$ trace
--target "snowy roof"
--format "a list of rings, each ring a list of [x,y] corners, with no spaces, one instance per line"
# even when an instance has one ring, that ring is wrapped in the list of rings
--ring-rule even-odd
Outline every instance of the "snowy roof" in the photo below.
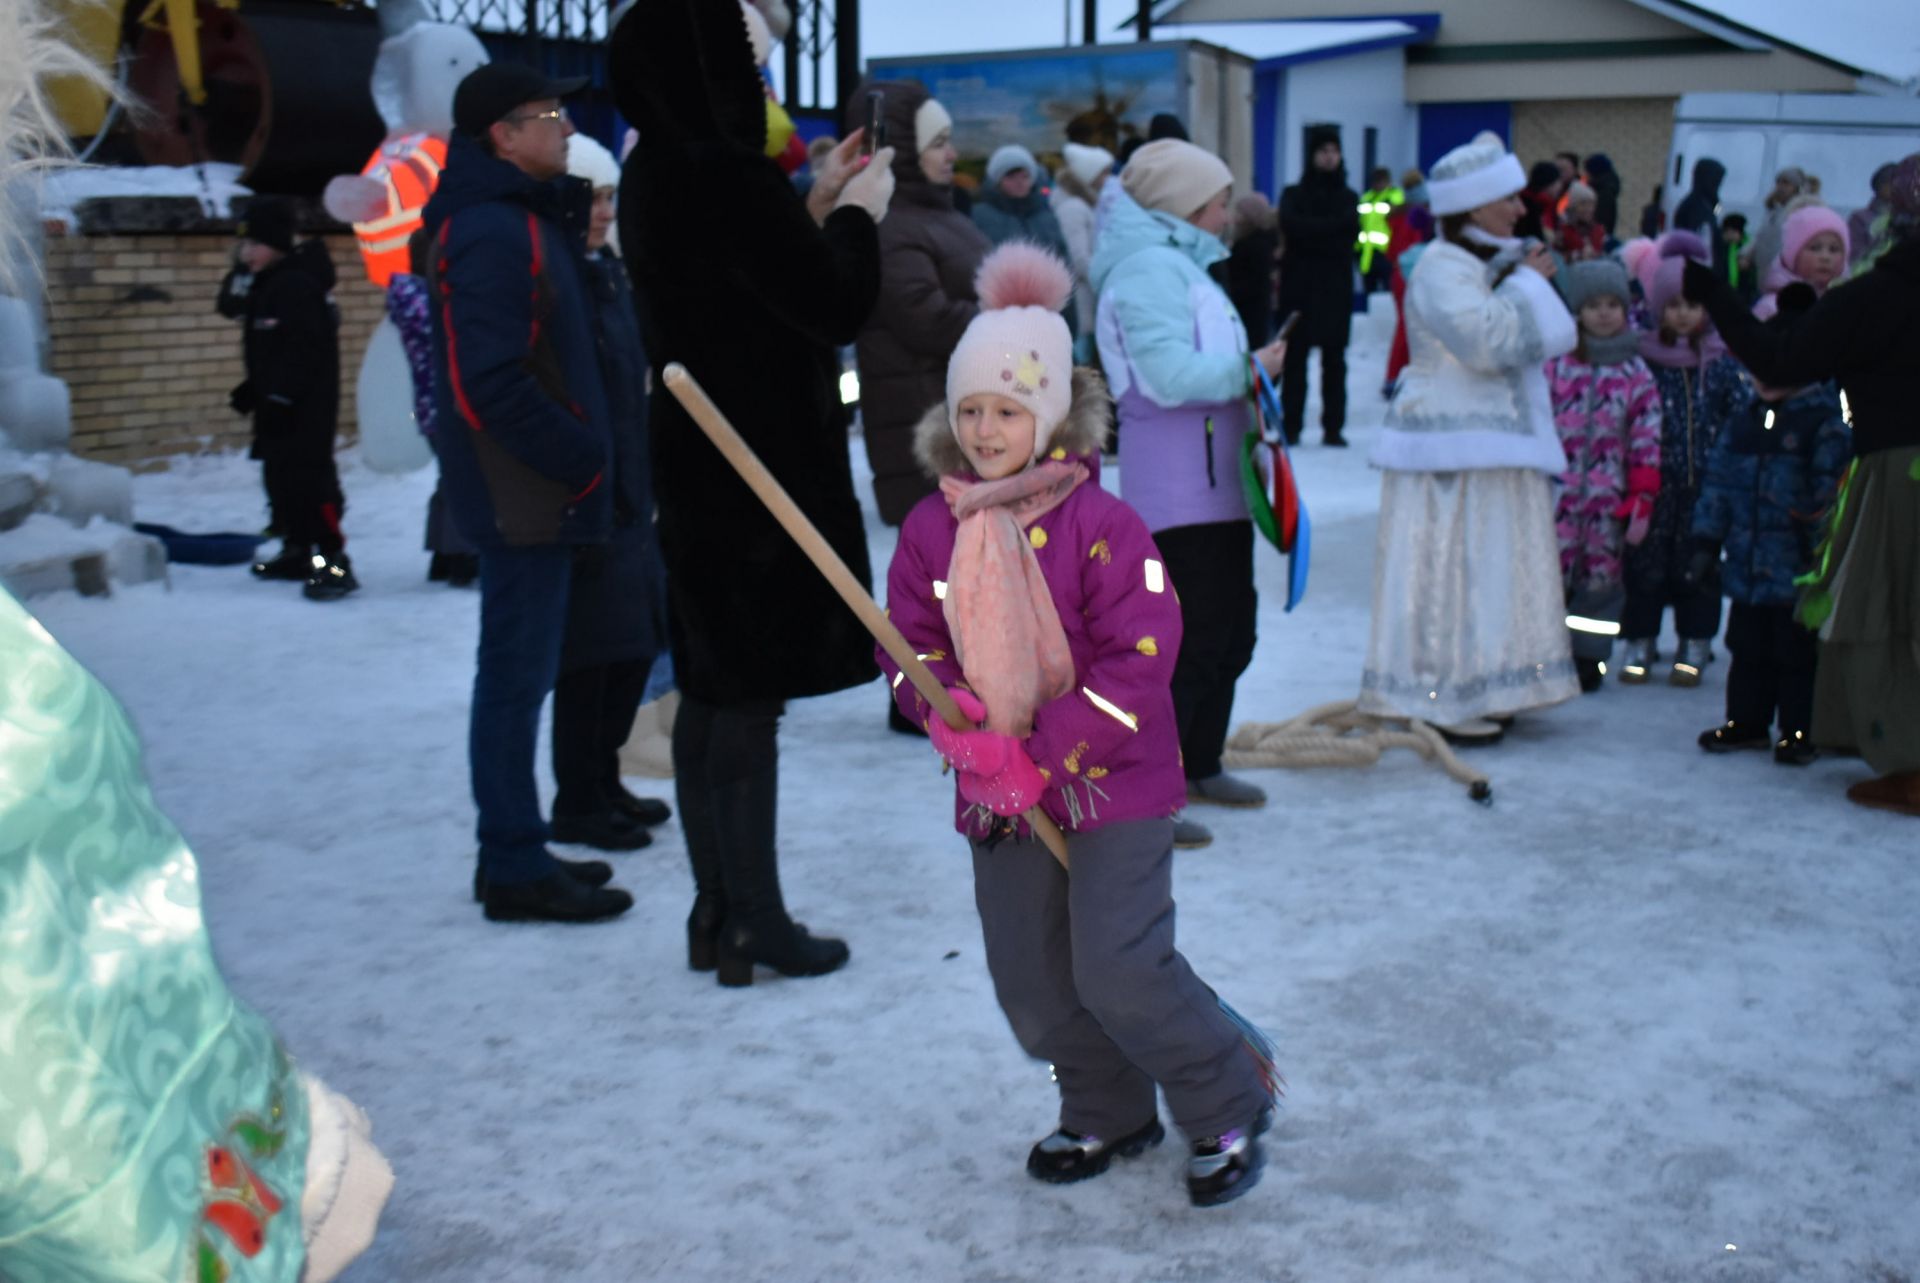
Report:
[[[1217,45],[1246,56],[1259,63],[1305,61],[1311,58],[1355,51],[1354,46],[1377,48],[1420,42],[1430,36],[1430,29],[1401,20],[1371,19],[1363,20],[1330,20],[1156,23],[1150,32],[1155,40],[1195,40]]]
[[[1920,82],[1920,5],[1907,0],[1824,0],[1816,6],[1801,0],[1712,0],[1708,3],[1691,3],[1686,0],[1628,0],[1634,4],[1691,25],[1702,25],[1689,19],[1724,22],[1746,32],[1899,83]]]
[[[77,166],[56,171],[46,177],[40,193],[42,218],[71,220],[73,209],[87,199],[101,198],[187,196],[197,198],[208,217],[227,217],[234,198],[253,194],[241,181],[240,166],[219,162],[209,162],[200,166]]]

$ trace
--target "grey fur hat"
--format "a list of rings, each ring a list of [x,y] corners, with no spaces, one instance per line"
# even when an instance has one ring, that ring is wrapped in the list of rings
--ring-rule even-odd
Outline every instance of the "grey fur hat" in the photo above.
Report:
[[[1572,264],[1559,273],[1560,288],[1570,311],[1577,313],[1586,301],[1597,296],[1611,295],[1619,298],[1624,306],[1630,303],[1631,299],[1626,270],[1618,261],[1608,258]]]

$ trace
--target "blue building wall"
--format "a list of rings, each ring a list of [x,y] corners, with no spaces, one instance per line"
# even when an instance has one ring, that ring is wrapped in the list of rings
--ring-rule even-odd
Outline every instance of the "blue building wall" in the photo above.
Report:
[[[1483,101],[1477,102],[1437,103],[1421,104],[1418,109],[1418,165],[1424,171],[1430,171],[1432,164],[1448,151],[1467,142],[1484,129],[1494,132],[1510,147],[1512,132],[1512,104],[1508,101]]]

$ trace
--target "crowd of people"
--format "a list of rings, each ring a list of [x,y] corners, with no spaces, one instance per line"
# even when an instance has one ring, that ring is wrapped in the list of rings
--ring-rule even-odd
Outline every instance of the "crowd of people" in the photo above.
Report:
[[[641,0],[610,35],[612,83],[638,140],[624,163],[572,130],[563,100],[582,85],[496,62],[460,82],[446,168],[393,301],[442,477],[430,531],[437,574],[478,581],[481,625],[469,744],[479,846],[473,891],[490,920],[600,922],[631,907],[607,862],[558,858],[550,842],[632,850],[672,811],[624,789],[616,757],[657,660],[668,651],[683,701],[671,735],[677,804],[696,892],[687,922],[689,967],[744,986],[759,966],[802,977],[838,970],[851,950],[790,916],[777,859],[778,729],[788,701],[890,678],[889,719],[957,768],[957,828],[970,844],[994,987],[1023,1047],[1056,1065],[1062,1127],[1034,1147],[1028,1169],[1042,1181],[1080,1180],[1159,1141],[1156,1082],[1189,1138],[1193,1202],[1227,1202],[1258,1180],[1274,1082],[1260,1039],[1194,976],[1173,946],[1170,851],[1212,841],[1190,807],[1262,807],[1264,791],[1222,768],[1236,685],[1257,648],[1253,525],[1239,473],[1258,375],[1278,380],[1285,438],[1302,438],[1312,349],[1321,350],[1321,440],[1345,445],[1347,344],[1357,295],[1390,289],[1401,313],[1372,462],[1383,474],[1373,612],[1358,707],[1431,725],[1461,746],[1496,743],[1513,718],[1602,688],[1620,640],[1619,681],[1651,681],[1668,608],[1678,636],[1668,680],[1698,684],[1730,598],[1727,718],[1699,737],[1707,752],[1767,747],[1785,765],[1857,751],[1880,773],[1854,799],[1920,815],[1920,666],[1915,663],[1915,435],[1902,401],[1920,251],[1920,157],[1875,176],[1875,203],[1848,219],[1808,198],[1806,175],[1786,172],[1756,235],[1717,219],[1710,159],[1665,236],[1619,240],[1620,179],[1604,155],[1522,164],[1488,134],[1417,170],[1349,185],[1338,125],[1311,128],[1301,175],[1272,206],[1167,117],[1122,152],[1068,140],[1053,173],[1022,144],[993,149],[975,189],[957,180],[952,113],[917,82],[869,82],[796,180],[783,161],[801,150],[771,130],[751,7]],[[283,550],[256,570],[326,599],[353,591],[337,477],[314,461],[331,403],[288,377],[290,347],[332,341],[319,266],[273,201],[256,202],[223,304],[248,321],[243,388]],[[858,580],[872,582],[839,377],[850,347],[878,515],[902,531],[886,585],[891,617],[970,721],[944,722],[661,384],[664,359],[685,364]],[[533,767],[539,714],[551,694],[556,799],[543,813]],[[1097,484],[1104,454],[1118,449],[1118,497]],[[1032,823],[1064,832],[1066,872]]]

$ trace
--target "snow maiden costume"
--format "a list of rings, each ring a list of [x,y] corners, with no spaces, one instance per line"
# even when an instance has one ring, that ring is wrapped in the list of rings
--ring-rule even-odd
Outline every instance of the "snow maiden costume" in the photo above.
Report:
[[[1169,687],[1183,629],[1174,587],[1142,519],[1097,482],[1111,411],[1098,376],[1070,367],[1071,341],[1059,311],[1071,294],[1071,274],[1033,247],[1007,245],[983,264],[978,290],[986,309],[969,328],[951,362],[947,399],[924,418],[917,440],[924,464],[942,486],[908,514],[888,576],[888,614],[918,654],[987,730],[951,732],[881,651],[899,706],[959,768],[956,827],[973,845],[976,894],[994,989],[1022,1048],[1052,1064],[1061,1094],[1060,1129],[1034,1147],[1027,1168],[1039,1180],[1062,1183],[1100,1174],[1115,1155],[1134,1156],[1160,1141],[1156,1084],[1194,1146],[1187,1181],[1195,1204],[1223,1203],[1253,1187],[1263,1162],[1258,1135],[1272,1118],[1272,1051],[1221,1004],[1175,949],[1171,873],[1172,814],[1186,799]],[[1018,399],[1034,413],[1034,464],[996,481],[979,481],[956,440],[954,410],[962,398],[987,391]],[[1071,877],[1015,817],[1037,802],[1067,833]],[[983,761],[989,752],[1007,765],[995,771]]]
[[[1370,460],[1383,474],[1371,634],[1358,707],[1368,714],[1419,719],[1484,739],[1496,730],[1480,721],[1563,702],[1579,691],[1565,623],[1551,479],[1565,471],[1567,461],[1554,427],[1542,362],[1572,350],[1577,336],[1573,320],[1549,281],[1517,262],[1520,242],[1501,244],[1491,262],[1443,236],[1423,254],[1408,289],[1406,311],[1411,359]],[[1525,184],[1518,162],[1485,132],[1438,161],[1427,185],[1435,215],[1461,214],[1514,193]]]

